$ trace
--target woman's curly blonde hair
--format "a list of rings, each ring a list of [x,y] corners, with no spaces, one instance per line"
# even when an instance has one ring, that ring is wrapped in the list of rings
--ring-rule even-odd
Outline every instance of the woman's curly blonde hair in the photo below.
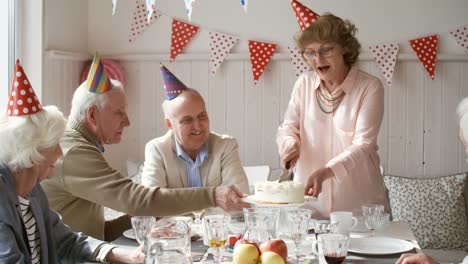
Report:
[[[340,45],[344,51],[343,57],[345,62],[348,66],[352,66],[357,60],[359,56],[361,45],[355,36],[357,29],[353,23],[348,20],[344,20],[330,13],[326,13],[321,16],[310,26],[303,31],[296,34],[295,39],[297,47],[298,47],[302,53],[307,45],[314,42],[325,43],[335,43]]]

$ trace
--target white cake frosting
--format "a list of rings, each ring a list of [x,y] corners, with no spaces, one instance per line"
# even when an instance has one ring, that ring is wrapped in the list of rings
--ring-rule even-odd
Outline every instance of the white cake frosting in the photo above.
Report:
[[[268,182],[256,183],[255,186],[255,193],[254,197],[255,201],[262,203],[284,204],[291,203],[304,203],[304,185],[301,183],[290,181],[285,181],[280,183],[277,181],[266,181]]]

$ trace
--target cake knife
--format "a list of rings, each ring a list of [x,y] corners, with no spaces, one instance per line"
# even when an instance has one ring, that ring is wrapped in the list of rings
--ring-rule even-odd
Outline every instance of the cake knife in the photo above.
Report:
[[[284,174],[280,177],[279,182],[288,181],[292,181],[294,178],[294,173],[293,168],[290,167],[290,161],[287,161],[285,167],[288,171],[288,172],[285,176]]]

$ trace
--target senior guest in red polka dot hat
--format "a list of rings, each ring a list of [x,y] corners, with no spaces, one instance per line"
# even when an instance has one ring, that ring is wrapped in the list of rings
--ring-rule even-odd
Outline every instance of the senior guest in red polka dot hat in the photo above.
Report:
[[[319,197],[307,203],[308,208],[313,209],[315,218],[329,218],[330,212],[360,210],[363,204],[381,204],[388,207],[377,151],[377,139],[384,112],[384,92],[381,80],[360,70],[356,64],[359,56],[361,46],[355,36],[357,29],[351,22],[330,14],[324,14],[308,27],[296,35],[296,43],[304,59],[312,69],[299,77],[294,86],[289,104],[285,114],[283,123],[279,126],[277,134],[277,144],[283,167],[295,167],[296,175],[295,180],[304,183],[306,187],[305,194]]]
[[[59,141],[65,131],[65,119],[62,113],[54,106],[42,107],[19,61],[17,61],[10,95],[6,111],[0,115],[0,251],[0,263],[57,263],[63,261],[72,263],[79,262],[110,261],[130,263],[142,262],[143,256],[139,250],[131,251],[112,246],[81,233],[76,233],[63,223],[59,215],[50,209],[44,192],[39,183],[49,176],[62,152]]]
[[[204,99],[198,91],[188,87],[183,83],[165,67],[161,64],[161,73],[163,77],[166,99],[162,105],[165,123],[168,130],[166,134],[150,141],[146,144],[142,183],[147,186],[158,186],[162,188],[178,188],[201,187],[236,186],[235,190],[240,195],[240,191],[248,192],[248,181],[239,158],[237,141],[231,136],[218,134],[210,130],[209,118]]]

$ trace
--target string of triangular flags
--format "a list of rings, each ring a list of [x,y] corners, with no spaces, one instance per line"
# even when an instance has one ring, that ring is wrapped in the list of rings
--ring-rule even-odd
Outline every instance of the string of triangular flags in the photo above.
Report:
[[[210,74],[214,75],[235,44],[239,41],[238,37],[225,33],[209,31],[210,43],[209,68]],[[132,42],[137,38],[163,14],[154,8],[156,0],[146,0],[146,4],[136,0],[135,8],[128,41]],[[410,45],[430,77],[434,80],[437,55],[438,36],[436,34],[409,40]],[[387,83],[391,84],[399,49],[399,43],[393,42],[372,45],[368,47],[381,72]],[[248,40],[248,45],[252,67],[252,72],[255,85],[260,78],[278,46],[277,44],[253,40]],[[172,30],[170,62],[174,61],[199,31],[200,27],[171,17],[172,21]],[[291,6],[297,19],[299,27],[303,30],[314,23],[320,16],[297,0],[291,0]],[[288,49],[292,66],[297,77],[310,69],[295,45],[289,45]],[[468,33],[467,26],[463,26],[449,32],[463,49],[468,53]],[[186,12],[190,19],[194,0],[185,0],[186,6]],[[248,0],[240,0],[246,13]],[[118,0],[113,0],[114,11]]]

